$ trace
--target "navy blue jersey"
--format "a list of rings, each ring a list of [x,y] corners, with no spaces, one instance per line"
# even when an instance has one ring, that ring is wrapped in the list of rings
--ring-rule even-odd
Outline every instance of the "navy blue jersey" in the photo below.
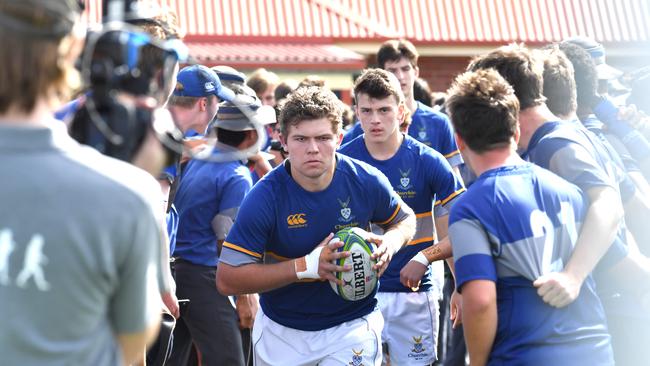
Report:
[[[497,332],[490,356],[489,365],[612,365],[613,359],[604,312],[591,277],[586,279],[576,300],[564,308],[554,308],[543,301],[532,284],[540,275],[562,270],[570,258],[587,208],[587,203],[580,190],[552,173],[530,164],[496,168],[483,173],[451,209],[449,230],[455,261],[457,287],[462,294],[463,284],[475,280],[487,280],[496,282],[498,322]]]
[[[585,192],[594,187],[610,187],[618,191],[619,183],[622,179],[620,172],[610,158],[605,148],[597,137],[577,123],[566,121],[556,121],[545,123],[537,129],[531,138],[528,148],[524,155],[529,161],[549,170],[577,186]],[[627,255],[627,246],[625,238],[624,224],[622,221],[619,234],[612,245],[596,267],[597,272],[605,270],[623,258]]]
[[[456,144],[451,123],[448,117],[443,113],[436,111],[420,102],[417,102],[417,109],[412,114],[408,134],[417,140],[439,152],[447,159],[452,167],[456,167],[463,162],[458,148]]]
[[[346,131],[345,131],[342,142],[341,144],[344,145],[348,143],[364,133],[361,125],[360,121],[356,121],[351,128]]]
[[[250,170],[239,161],[216,163],[197,160],[191,160],[186,167],[175,197],[174,203],[178,212],[179,220],[174,255],[195,264],[210,266],[216,266],[218,261],[217,248],[217,237],[212,225],[212,221],[219,213],[233,218],[242,202],[252,185]]]
[[[379,292],[412,292],[410,288],[403,286],[400,282],[400,271],[418,252],[432,245],[436,240],[435,228],[433,218],[447,215],[451,206],[465,189],[453,171],[449,164],[441,154],[408,136],[405,137],[400,147],[393,157],[382,161],[374,159],[367,150],[363,135],[340,148],[339,152],[354,158],[368,163],[377,168],[387,176],[393,188],[415,213],[417,222],[416,233],[411,241],[394,255],[387,269],[381,278]],[[425,291],[430,290],[432,284],[430,271],[427,271],[421,282],[419,291]],[[441,261],[438,277],[442,277]],[[434,212],[432,216],[432,206],[434,206]]]
[[[420,142],[432,148],[444,156],[452,167],[459,166],[463,161],[455,141],[453,130],[449,118],[441,112],[436,111],[420,102],[417,102],[417,108],[411,117],[412,121],[407,133]],[[353,127],[344,134],[342,144],[346,144],[364,133],[360,122],[357,122]]]
[[[403,201],[392,189],[386,177],[374,167],[337,153],[336,167],[332,181],[326,189],[318,192],[310,192],[303,189],[290,175],[290,159],[270,172],[254,186],[242,204],[237,220],[223,245],[220,261],[233,266],[264,262],[271,263],[303,257],[308,254],[329,234],[347,227],[358,227],[369,230],[371,223],[390,225],[406,218]],[[287,327],[309,331],[325,329],[368,314],[377,306],[374,295],[359,301],[346,301],[335,293],[327,281],[304,280],[260,294],[260,304],[265,314],[274,321]]]

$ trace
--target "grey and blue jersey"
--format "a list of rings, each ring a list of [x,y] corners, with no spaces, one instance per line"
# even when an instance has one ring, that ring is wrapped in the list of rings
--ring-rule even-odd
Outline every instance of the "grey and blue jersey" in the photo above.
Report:
[[[483,173],[451,209],[449,233],[454,255],[457,287],[462,294],[464,284],[476,280],[487,280],[496,282],[498,322],[497,332],[489,361],[489,365],[519,364],[528,365],[613,365],[612,352],[604,312],[591,277],[585,280],[578,298],[571,304],[563,308],[554,308],[543,301],[532,284],[539,276],[563,269],[571,256],[588,203],[579,189],[551,173],[531,164],[495,168]]]
[[[569,121],[552,121],[544,124],[535,131],[529,143],[528,148],[523,157],[536,164],[553,172],[586,192],[595,187],[609,187],[619,192],[619,184],[622,180],[621,172],[610,158],[605,148],[596,136],[586,130],[582,125]],[[625,226],[622,220],[617,237],[597,266],[596,271],[601,272],[609,268],[626,256],[628,250],[625,238]]]

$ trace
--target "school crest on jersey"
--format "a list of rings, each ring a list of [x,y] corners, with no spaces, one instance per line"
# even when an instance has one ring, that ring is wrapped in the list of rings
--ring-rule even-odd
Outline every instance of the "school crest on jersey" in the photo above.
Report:
[[[423,336],[415,337],[414,335],[412,338],[414,342],[414,345],[412,350],[411,348],[411,352],[416,353],[421,353],[425,351],[424,346],[423,348],[422,340]]]
[[[399,170],[401,176],[400,181],[401,188],[405,189],[409,189],[411,187],[410,183],[410,179],[409,175],[411,171],[411,169],[406,170],[405,172],[400,169]]]
[[[351,199],[349,196],[345,201],[338,198],[337,199],[341,207],[340,212],[341,218],[340,216],[339,221],[347,222],[353,219],[351,208],[349,206]]]
[[[352,349],[353,354],[352,359],[352,361],[347,365],[352,366],[360,366],[362,365],[363,357],[362,358],[363,349],[362,349],[359,351]]]
[[[427,138],[427,134],[426,127],[424,126],[420,126],[422,127],[419,127],[418,135],[418,139],[421,141],[426,140]]]

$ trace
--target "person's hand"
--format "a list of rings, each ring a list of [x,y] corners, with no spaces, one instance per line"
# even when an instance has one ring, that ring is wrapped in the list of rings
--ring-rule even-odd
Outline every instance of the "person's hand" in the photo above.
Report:
[[[250,294],[248,295],[243,295],[237,296],[236,303],[236,309],[239,321],[239,329],[252,329],[254,322],[258,309],[258,296],[255,294]]]
[[[450,298],[450,319],[453,321],[452,326],[454,329],[461,325],[462,325],[462,311],[461,313],[462,305],[462,299],[460,294],[455,290],[454,290]]]
[[[166,292],[162,294],[162,300],[169,313],[177,319],[181,316],[180,315],[178,300],[174,292]]]
[[[427,270],[428,266],[415,260],[410,260],[402,269],[400,272],[400,282],[405,286],[409,288],[413,291],[417,291],[419,288],[421,280]]]
[[[338,239],[334,237],[334,235],[330,233],[319,245],[323,248],[320,253],[318,271],[318,273],[321,279],[332,281],[342,286],[342,281],[336,278],[336,272],[346,272],[351,270],[351,266],[339,266],[334,264],[333,262],[338,259],[351,256],[349,251],[338,252],[337,250],[345,244]]]
[[[339,266],[333,263],[334,260],[350,256],[350,251],[337,252],[338,248],[342,247],[345,244],[337,238],[333,240],[334,234],[330,233],[326,238],[322,240],[316,248],[309,254],[294,261],[295,271],[298,279],[319,279],[328,280],[336,283],[342,286],[342,281],[336,279],[335,272],[346,272],[352,269],[350,266]]]
[[[551,272],[536,279],[533,284],[537,289],[538,296],[542,297],[543,301],[554,307],[559,308],[569,305],[571,303],[578,297],[582,283],[582,281],[567,273],[563,272]]]
[[[370,232],[366,232],[364,239],[366,242],[375,244],[377,248],[376,249],[371,256],[371,259],[375,260],[376,264],[371,268],[377,272],[379,277],[382,276],[389,264],[395,251],[391,245],[391,243],[385,241],[383,235],[378,235]]]

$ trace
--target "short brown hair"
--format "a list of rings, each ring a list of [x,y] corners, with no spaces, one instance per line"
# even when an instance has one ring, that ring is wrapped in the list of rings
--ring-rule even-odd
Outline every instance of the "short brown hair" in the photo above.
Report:
[[[0,113],[4,113],[13,108],[23,112],[32,112],[39,98],[57,97],[61,101],[67,100],[73,88],[79,86],[78,74],[71,63],[66,64],[65,58],[69,57],[71,33],[79,14],[79,8],[75,2],[67,0],[52,0],[47,2],[32,0],[13,1],[7,0],[0,0],[0,13],[5,17],[12,18],[13,22],[0,22],[0,39],[3,39],[3,47],[6,51],[0,52],[0,100]],[[61,31],[57,35],[46,34],[49,29]],[[26,31],[33,28],[39,35]]]
[[[478,56],[472,60],[467,69],[469,71],[476,71],[480,69],[487,69],[492,68],[498,71],[512,86],[518,99],[522,110],[531,107],[540,105],[544,103],[545,99],[543,95],[543,65],[540,61],[538,56],[522,45],[516,44],[511,44],[499,48],[485,55]]]
[[[216,96],[210,95],[206,97],[201,97],[181,96],[173,95],[169,98],[168,105],[173,106],[189,109],[193,108],[196,104],[201,98],[207,98],[207,105],[210,106],[214,104],[214,103],[218,103],[218,99]]]
[[[383,43],[377,53],[377,61],[380,68],[385,68],[386,62],[391,61],[393,62],[398,61],[402,58],[407,58],[413,67],[417,67],[419,55],[414,45],[410,41],[403,39],[399,40],[390,40]]]
[[[310,86],[298,88],[287,96],[281,106],[279,120],[281,134],[286,138],[288,134],[289,127],[298,125],[302,121],[326,118],[331,122],[332,130],[335,134],[341,130],[342,118],[342,112],[341,103],[333,92],[326,88]]]
[[[543,86],[543,94],[547,99],[546,104],[553,113],[557,115],[566,116],[576,111],[577,107],[576,82],[574,76],[574,70],[571,62],[566,56],[556,45],[543,49],[544,61]]]
[[[458,76],[447,93],[448,97],[446,104],[455,132],[464,140],[469,148],[478,153],[509,146],[511,139],[515,134],[518,126],[519,102],[510,84],[496,71],[492,69],[478,70],[474,72],[470,71]]]
[[[263,68],[262,68],[256,70],[251,74],[245,84],[255,91],[258,96],[265,92],[271,85],[277,86],[280,81],[278,75]]]
[[[383,99],[393,95],[397,104],[403,102],[405,98],[401,89],[399,82],[393,74],[381,69],[374,68],[376,69],[368,69],[364,70],[361,76],[357,78],[354,87],[354,91],[355,99],[357,99],[361,93],[365,94],[372,98],[379,99]]]

